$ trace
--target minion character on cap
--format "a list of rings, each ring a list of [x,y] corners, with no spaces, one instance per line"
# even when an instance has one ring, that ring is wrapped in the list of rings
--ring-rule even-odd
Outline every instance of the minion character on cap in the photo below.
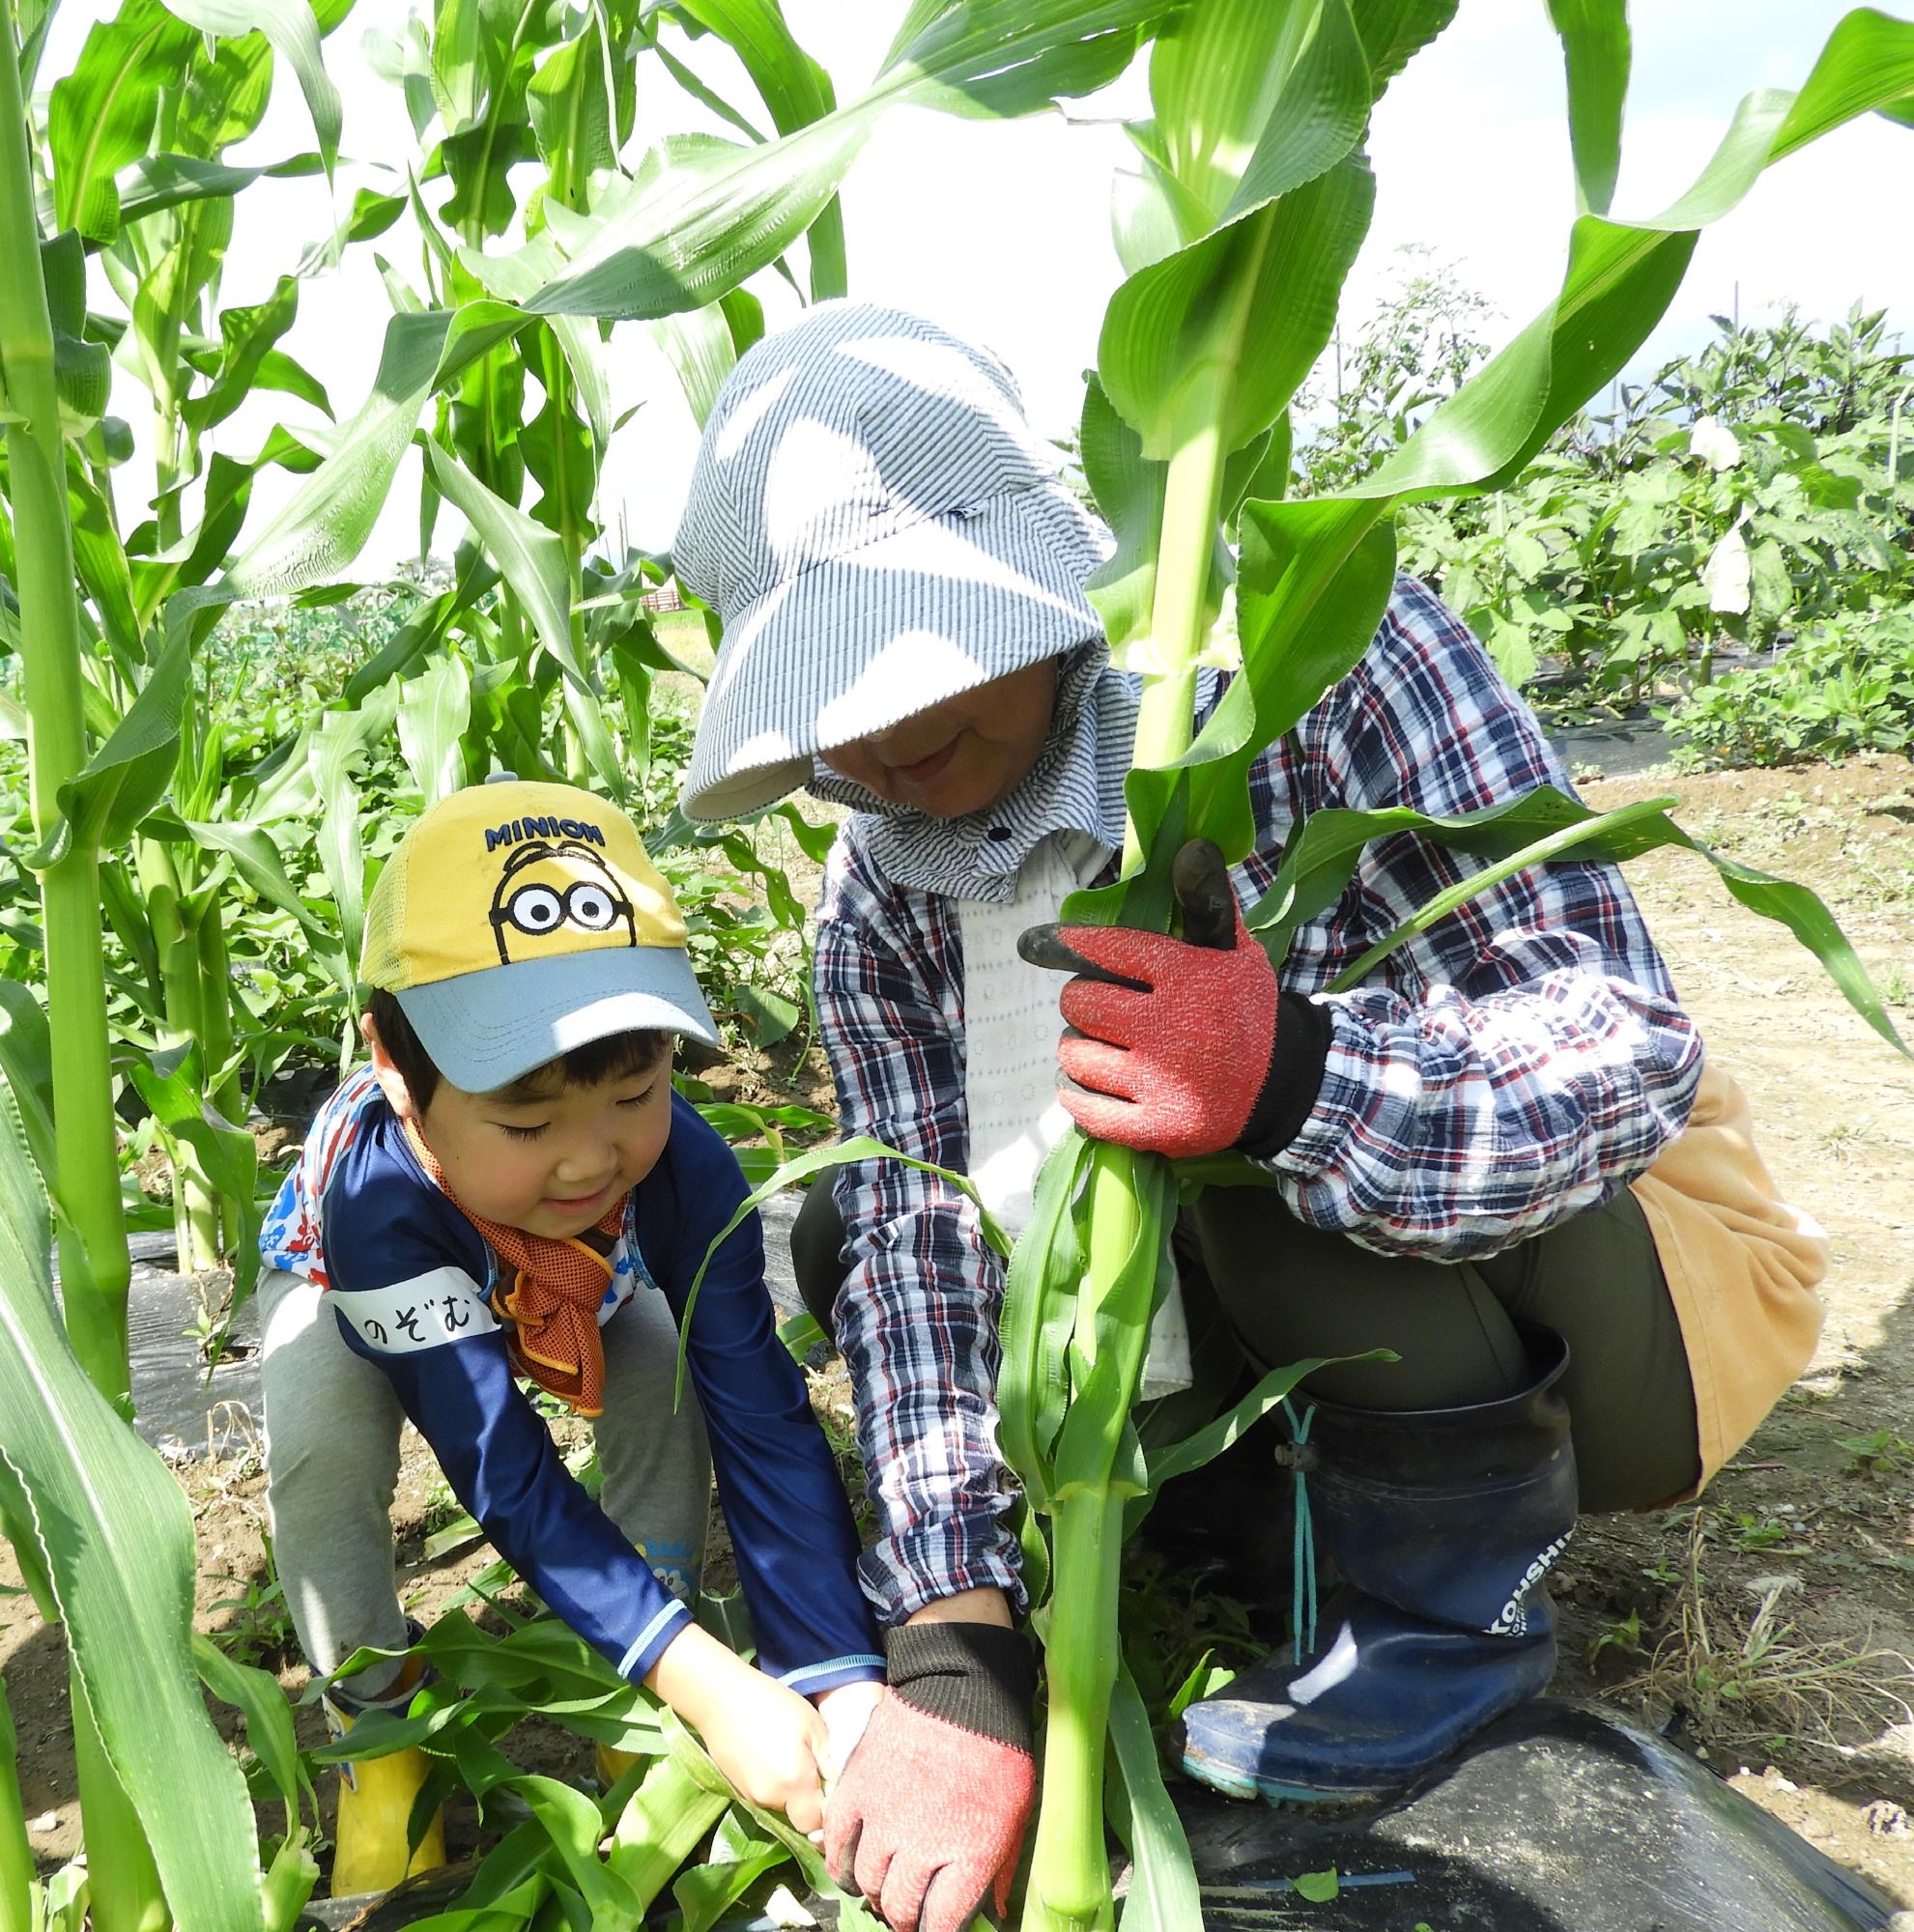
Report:
[[[359,975],[368,986],[392,992],[443,1078],[469,1093],[493,1092],[574,1049],[614,1034],[639,1029],[684,1033],[715,1045],[718,1035],[688,960],[684,921],[627,815],[581,788],[500,777],[444,798],[411,828],[376,881],[368,902]]]
[[[638,945],[635,911],[611,870],[586,846],[571,842],[555,847],[537,840],[516,848],[507,862],[495,895],[491,915],[501,965],[573,951],[574,933],[623,931],[625,945]],[[596,878],[577,876],[582,866],[600,875]]]

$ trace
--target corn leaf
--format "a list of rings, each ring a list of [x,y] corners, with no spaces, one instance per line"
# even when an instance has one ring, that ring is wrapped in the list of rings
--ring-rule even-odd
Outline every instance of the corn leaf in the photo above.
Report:
[[[223,310],[218,318],[222,340],[214,379],[204,392],[188,399],[182,409],[182,418],[200,432],[225,419],[258,387],[282,387],[331,413],[326,390],[283,355],[274,359],[274,346],[296,320],[300,286],[298,278],[282,274],[270,297],[259,303]]]
[[[227,854],[242,878],[263,898],[293,916],[313,947],[312,956],[350,999],[356,985],[351,962],[347,959],[337,932],[307,904],[287,877],[278,848],[261,826],[242,822],[182,820],[155,812],[142,828],[151,836],[175,840],[186,837],[211,851]]]
[[[309,0],[168,0],[169,10],[209,35],[236,38],[260,31],[294,72],[304,96],[329,179],[336,162],[342,117],[340,99],[325,69],[318,22]]]
[[[116,847],[162,798],[173,778],[183,711],[188,696],[190,633],[181,626],[166,643],[131,707],[78,777],[60,790],[61,826],[52,836],[55,846],[63,850],[70,836],[96,847]]]
[[[608,1866],[632,1890],[642,1914],[648,1909],[674,1874],[708,1836],[731,1804],[730,1788],[707,1759],[700,1766],[683,1747],[675,1747],[647,1767],[618,1814],[610,1836]],[[773,1846],[775,1863],[786,1856],[782,1846]]]
[[[1206,225],[1224,226],[1327,172],[1350,154],[1361,137],[1371,108],[1368,62],[1347,0],[1215,0],[1189,10],[1157,40],[1151,59],[1152,98],[1165,166],[1208,213]]]
[[[110,400],[111,357],[104,344],[86,339],[86,265],[80,238],[70,228],[41,242],[39,250],[49,321],[53,331],[54,369],[63,427],[70,437],[99,424]]]
[[[591,763],[614,798],[623,798],[629,787],[589,677],[578,654],[570,611],[570,568],[561,537],[492,492],[434,440],[426,439],[422,444],[436,487],[467,519],[529,616],[540,645],[563,674],[565,706]]]
[[[14,1932],[33,1932],[36,1922],[33,1894],[37,1889],[37,1862],[27,1833],[26,1816],[17,1773],[17,1734],[7,1699],[4,1681],[0,1679],[0,1924]]]
[[[1146,1707],[1126,1662],[1119,1661],[1110,1705],[1109,1725],[1116,1770],[1122,1780],[1128,1810],[1127,1841],[1131,1862],[1129,1885],[1118,1922],[1119,1932],[1201,1932],[1205,1923],[1196,1873],[1180,1817],[1164,1784],[1161,1764]]]
[[[763,1203],[789,1186],[839,1166],[873,1159],[894,1159],[949,1182],[977,1206],[983,1236],[1000,1256],[1010,1256],[1011,1242],[984,1205],[972,1181],[964,1176],[900,1152],[869,1136],[853,1136],[831,1147],[812,1150],[782,1164],[770,1178],[752,1190],[713,1237],[692,1282],[680,1324],[681,1335],[675,1399],[682,1402],[686,1338],[703,1277],[716,1251]]]
[[[582,35],[553,49],[541,62],[527,87],[527,107],[539,156],[567,203],[594,176],[614,168],[618,150],[631,131],[635,93],[629,54],[621,50],[608,63],[602,19],[594,13]]]
[[[363,928],[365,871],[361,797],[354,776],[354,765],[369,744],[382,741],[394,723],[399,700],[397,687],[389,683],[375,690],[360,708],[348,712],[329,711],[321,717],[319,729],[308,745],[306,765],[322,808],[316,849],[337,910],[343,956],[353,962],[359,956]]]
[[[55,1308],[49,1277],[47,1214],[11,1098],[0,1098],[0,1456],[31,1512],[30,1533],[58,1601],[80,1683],[112,1766],[141,1819],[175,1921],[210,1932],[257,1932],[261,1911],[253,1819],[243,1777],[207,1715],[190,1658],[194,1552],[190,1509],[170,1473],[100,1395],[71,1352]]]
[[[596,1803],[568,1784],[534,1775],[520,1775],[500,1781],[525,1801],[557,1848],[567,1878],[586,1903],[594,1924],[638,1925],[643,1917],[643,1905],[632,1886],[614,1868],[601,1861],[597,1851],[604,1825]]]
[[[1091,1142],[1073,1125],[1047,1156],[1038,1176],[1030,1222],[1012,1252],[1007,1270],[999,1332],[1002,1356],[998,1381],[1002,1453],[1035,1510],[1050,1507],[1052,1454],[1069,1399],[1068,1350],[1076,1314],[1076,1292],[1086,1264],[1074,1211]]]
[[[706,305],[783,255],[831,201],[867,136],[875,114],[845,113],[811,125],[781,140],[754,148],[704,135],[671,137],[651,153],[630,182],[612,185],[587,222],[574,228],[571,258],[566,270],[525,299],[533,313],[643,319]]]
[[[89,242],[110,241],[118,232],[121,216],[115,177],[120,169],[147,152],[161,91],[178,84],[198,43],[190,27],[153,0],[128,0],[115,17],[92,27],[72,71],[54,84],[49,100],[47,142],[52,165],[56,227],[76,229]]]
[[[57,1196],[57,1168],[52,1113],[53,1094],[51,1043],[45,1009],[31,987],[14,979],[0,979],[0,1071],[16,1106],[33,1161],[49,1195]]]
[[[683,1932],[708,1932],[734,1906],[760,1875],[788,1857],[786,1848],[773,1839],[761,1838],[740,1847],[728,1860],[696,1865],[672,1882],[672,1896],[684,1918]]]
[[[320,172],[324,162],[316,153],[300,154],[275,163],[254,166],[242,166],[177,153],[163,153],[144,157],[121,172],[117,179],[119,225],[123,228],[165,210],[194,201],[232,198],[260,179],[293,179]],[[394,219],[403,203],[393,210]]]
[[[1857,954],[1825,903],[1810,888],[1756,869],[1712,849],[1675,823],[1662,807],[1671,801],[1650,800],[1599,815],[1545,786],[1522,799],[1488,835],[1488,850],[1496,851],[1524,808],[1535,808],[1527,825],[1553,824],[1560,827],[1442,895],[1358,959],[1334,983],[1336,990],[1355,983],[1391,952],[1485,887],[1529,865],[1570,853],[1621,861],[1667,845],[1695,852],[1710,864],[1730,895],[1749,910],[1783,924],[1813,953],[1858,1014],[1890,1044],[1914,1057],[1895,1027]],[[1455,845],[1469,847],[1477,830],[1458,820],[1414,829]]]
[[[112,509],[95,480],[74,453],[69,452],[68,468],[69,515],[72,530],[74,561],[80,582],[91,601],[109,647],[128,663],[137,663],[144,655],[142,623],[134,605],[130,573],[125,550],[115,529]]]
[[[1389,82],[1405,68],[1414,55],[1442,33],[1453,19],[1459,0],[1352,0],[1352,10],[1370,68],[1374,98],[1380,100]]]
[[[738,357],[728,317],[718,302],[658,318],[645,327],[674,368],[696,423],[702,429],[725,380],[735,366]]]
[[[569,269],[525,302],[533,313],[645,318],[706,305],[780,257],[832,203],[840,183],[881,114],[893,103],[976,107],[987,112],[1026,112],[1105,76],[1112,45],[1127,62],[1136,30],[1165,11],[1161,0],[974,0],[928,21],[867,95],[773,141],[749,147],[711,139],[675,143],[648,159],[631,184],[613,190],[573,236]]]
[[[828,72],[796,43],[775,0],[680,0],[679,12],[727,43],[738,56],[780,133],[788,134],[832,111],[838,104]],[[834,196],[812,222],[806,238],[810,263],[811,298],[815,301],[844,295],[848,289],[842,210]]]
[[[1627,225],[1587,214],[1574,223],[1568,270],[1557,299],[1444,404],[1373,473],[1336,496],[1297,503],[1250,501],[1242,510],[1239,611],[1245,678],[1258,699],[1230,691],[1176,774],[1132,772],[1128,790],[1132,814],[1153,857],[1137,880],[1071,899],[1067,915],[1107,923],[1121,914],[1133,884],[1166,904],[1160,877],[1179,841],[1148,836],[1181,812],[1189,831],[1214,837],[1233,860],[1248,848],[1243,776],[1263,746],[1300,717],[1359,657],[1368,638],[1351,613],[1379,615],[1387,592],[1382,565],[1392,542],[1386,524],[1395,504],[1505,486],[1568,414],[1619,370],[1661,318],[1680,282],[1700,229],[1738,205],[1765,166],[1850,118],[1914,93],[1914,25],[1863,10],[1841,21],[1800,93],[1767,92],[1744,99],[1717,152],[1691,188],[1660,216]]]
[[[318,1812],[311,1782],[300,1762],[290,1703],[274,1677],[265,1670],[242,1664],[226,1655],[213,1639],[195,1631],[192,1637],[193,1662],[200,1678],[215,1697],[239,1710],[245,1719],[248,1744],[263,1764],[292,1821],[297,1821],[302,1800]]]
[[[340,432],[332,450],[230,568],[220,587],[229,596],[267,596],[294,591],[336,578],[361,551],[379,516],[428,393],[448,384],[497,345],[523,328],[526,317],[506,303],[481,298],[455,309],[395,315],[389,322],[372,394]]]
[[[1167,458],[1172,422],[1191,385],[1220,378],[1227,385],[1221,431],[1225,450],[1236,450],[1271,425],[1329,342],[1344,280],[1368,229],[1375,183],[1364,156],[1351,156],[1286,194],[1130,277],[1111,300],[1099,345],[1099,375],[1116,410],[1140,433],[1146,457]]]
[[[886,58],[879,84],[904,81],[914,103],[968,117],[1000,118],[1043,111],[1056,99],[1081,97],[1112,83],[1130,62],[1140,39],[1153,25],[1178,11],[1177,5],[1081,7],[1006,5],[1000,0],[931,0],[912,7]]]
[[[1104,1286],[1086,1339],[1080,1308],[1069,1351],[1071,1400],[1057,1436],[1052,1501],[1061,1502],[1072,1490],[1108,1488],[1113,1494],[1137,1493],[1143,1486],[1140,1451],[1128,1414],[1148,1343],[1152,1316],[1175,1279],[1168,1239],[1176,1217],[1175,1179],[1168,1161],[1092,1141],[1088,1165],[1106,1163],[1129,1170],[1138,1210],[1133,1238]],[[1075,1202],[1079,1243],[1089,1252],[1088,1221],[1097,1198],[1094,1182]]]
[[[214,1350],[224,1347],[227,1324],[252,1295],[260,1270],[258,1245],[262,1218],[256,1202],[257,1146],[250,1133],[218,1120],[204,1099],[204,1071],[196,1043],[165,1070],[134,1061],[128,1068],[129,1077],[167,1135],[193,1148],[202,1171],[218,1193],[234,1205],[239,1224],[231,1259],[232,1279],[229,1308]]]
[[[1624,102],[1629,78],[1631,44],[1624,0],[1549,0],[1550,16],[1562,43],[1567,77],[1569,118],[1580,213],[1607,214],[1618,173]]]
[[[400,750],[427,809],[465,783],[463,739],[471,720],[471,678],[462,658],[451,652],[403,688],[396,718]]]

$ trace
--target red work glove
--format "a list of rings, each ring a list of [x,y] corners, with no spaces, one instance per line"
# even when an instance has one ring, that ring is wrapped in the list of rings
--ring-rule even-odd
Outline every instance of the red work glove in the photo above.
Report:
[[[826,1865],[839,1885],[851,1883],[898,1932],[960,1932],[990,1896],[1000,1918],[1006,1912],[1035,1793],[1030,1708],[1036,1668],[1027,1640],[1015,1631],[986,1624],[928,1623],[892,1630],[886,1638],[889,1690],[827,1802],[824,1829]]]
[[[1086,1132],[1103,1140],[1174,1157],[1213,1153],[1233,1148],[1270,1153],[1289,1143],[1314,1100],[1328,1041],[1325,1015],[1296,996],[1280,996],[1269,957],[1244,925],[1218,848],[1209,840],[1191,840],[1179,851],[1171,875],[1186,932],[1183,939],[1130,928],[1075,925],[1032,927],[1018,941],[1022,958],[1073,974],[1060,999],[1068,1028],[1059,1044],[1059,1065],[1073,1086],[1062,1090],[1061,1101]]]

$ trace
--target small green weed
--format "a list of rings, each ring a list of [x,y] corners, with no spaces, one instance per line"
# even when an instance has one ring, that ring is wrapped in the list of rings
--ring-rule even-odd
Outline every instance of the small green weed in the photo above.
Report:
[[[258,1666],[298,1652],[297,1634],[277,1574],[271,1536],[264,1536],[265,1574],[243,1580],[234,1577],[217,1579],[241,1588],[243,1593],[216,1600],[208,1606],[208,1615],[223,1611],[232,1613],[225,1626],[208,1632],[212,1641],[237,1662]]]
[[[1746,1552],[1763,1551],[1789,1555],[1809,1553],[1809,1546],[1800,1542],[1798,1525],[1776,1517],[1757,1516],[1754,1513],[1722,1511],[1720,1515],[1722,1535],[1731,1548]]]
[[[1631,1607],[1626,1617],[1611,1624],[1594,1637],[1588,1645],[1588,1662],[1592,1668],[1606,1652],[1613,1650],[1618,1654],[1641,1655],[1644,1649],[1643,1629],[1639,1607]]]
[[[1876,1475],[1888,1473],[1899,1467],[1914,1465],[1914,1444],[1885,1426],[1866,1435],[1838,1438],[1837,1445],[1853,1457],[1856,1470],[1864,1474]]]
[[[1255,1635],[1247,1605],[1200,1582],[1175,1574],[1156,1552],[1145,1549],[1131,1551],[1125,1560],[1124,1652],[1145,1704],[1158,1727],[1173,1721],[1189,1701],[1218,1690],[1245,1664],[1256,1661],[1268,1648]]]
[[[1836,1122],[1815,1138],[1815,1146],[1838,1164],[1844,1164],[1853,1157],[1856,1151],[1871,1144],[1874,1138],[1871,1123],[1865,1120]]]

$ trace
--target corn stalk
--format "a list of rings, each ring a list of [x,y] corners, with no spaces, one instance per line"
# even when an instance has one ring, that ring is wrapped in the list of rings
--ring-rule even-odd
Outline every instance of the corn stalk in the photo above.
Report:
[[[55,1093],[57,1237],[69,1332],[96,1385],[111,1400],[126,1405],[129,1383],[127,1303],[130,1267],[121,1208],[102,964],[98,846],[85,827],[68,824],[61,795],[85,767],[82,653],[53,330],[43,269],[14,27],[10,9],[0,22],[0,356],[9,418],[6,429],[17,564],[15,587],[29,720],[29,786],[34,828],[43,846],[41,884]]]
[[[36,1862],[27,1832],[25,1813],[17,1774],[17,1736],[6,1695],[4,1680],[0,1680],[0,1932],[33,1932]]]

